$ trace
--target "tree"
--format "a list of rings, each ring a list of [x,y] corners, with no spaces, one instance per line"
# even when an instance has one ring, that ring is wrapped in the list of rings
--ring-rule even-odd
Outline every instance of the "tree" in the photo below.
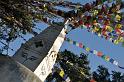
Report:
[[[103,11],[101,10],[106,10],[105,8],[99,9],[95,8],[95,6],[100,5],[101,5],[106,1],[111,1],[109,0],[99,0],[93,1],[93,3],[92,4],[86,3],[84,6],[80,4],[79,3],[75,4],[71,2],[61,2],[63,1],[56,2],[59,0],[55,0],[53,3],[48,1],[40,0],[13,0],[9,1],[5,0],[1,0],[0,3],[0,38],[1,40],[5,40],[7,42],[13,41],[14,40],[22,34],[31,33],[35,35],[38,34],[31,28],[35,28],[35,23],[38,19],[38,21],[46,21],[47,19],[42,17],[45,15],[49,18],[52,16],[51,13],[55,15],[53,16],[57,15],[62,17],[65,19],[70,18],[74,18],[74,20],[72,20],[72,24],[73,22],[75,23],[70,25],[74,27],[75,28],[80,27],[78,26],[84,23],[84,25],[89,25],[90,22],[92,26],[94,21],[99,22],[95,20],[98,18],[96,16],[98,15],[92,16],[94,17],[88,16],[89,17],[85,16],[82,17],[83,13],[88,12],[93,12],[95,13],[94,9],[100,11],[96,14],[104,14],[103,16],[107,16],[110,13],[110,11],[106,12],[109,13],[107,14],[104,13],[107,11]],[[76,8],[77,5],[82,6],[77,9],[77,14],[74,10],[67,12],[62,11],[54,8],[55,7],[52,7],[58,5],[63,5],[67,7],[71,7]],[[116,0],[117,4],[114,4],[114,6],[110,7],[110,10],[115,9],[117,10],[122,9],[118,6],[124,7],[122,0]],[[112,42],[117,43],[122,42],[124,43],[122,40],[123,37],[114,37],[114,36],[110,34],[110,37],[113,38]],[[99,34],[100,32],[101,35],[105,33],[101,33],[103,31],[107,31],[107,30],[99,28],[98,28],[96,32],[94,33]],[[121,14],[119,14],[116,12],[112,12],[112,14],[116,16],[116,15],[120,15],[121,17]],[[95,28],[100,26],[93,26],[93,27],[93,29],[97,29]],[[123,36],[123,32],[122,35],[120,33],[119,36]],[[114,21],[115,20],[111,20],[112,24]],[[104,37],[106,37],[107,40],[109,35]],[[88,19],[94,19],[92,20],[88,21],[90,20]],[[79,22],[74,22],[74,21],[78,21]],[[76,19],[80,19],[81,20],[78,20]],[[104,21],[106,21],[105,19]],[[110,30],[109,28],[108,30]],[[118,40],[115,40],[116,39]]]
[[[31,16],[29,14],[28,9],[28,5],[25,4],[30,4],[32,3],[27,0],[10,0],[12,1],[8,0],[10,1],[6,0],[1,0],[0,3],[0,25],[1,33],[0,31],[1,35],[1,38],[5,37],[4,38],[8,41],[10,41],[12,38],[17,37],[16,34],[16,33],[19,29],[20,32],[23,31],[23,33],[27,31],[29,32],[33,26],[33,24],[31,20]],[[5,32],[9,34],[6,34],[6,38],[5,35],[1,32],[5,31]],[[7,36],[7,35],[9,35],[8,39]]]
[[[122,72],[112,71],[112,74],[109,73],[107,68],[106,68],[103,66],[98,66],[98,69],[91,74],[93,74],[93,78],[98,82],[124,82],[124,74],[120,73]]]
[[[87,58],[89,57],[85,54],[84,53],[80,55],[80,57],[69,51],[66,50],[62,52],[58,55],[57,62],[59,62],[59,63],[61,67],[64,71],[66,75],[67,74],[68,75],[72,82],[89,82],[89,78],[88,77],[90,76],[89,69],[90,71],[89,65],[88,67],[89,62]],[[58,72],[59,72],[59,69],[56,69],[57,72],[54,72],[57,73],[58,73],[57,77],[56,78],[60,78],[60,77],[59,73]],[[50,79],[52,76],[54,78],[52,74],[50,74],[47,79]],[[58,81],[56,82],[60,82],[62,80],[58,79]]]
[[[112,82],[124,82],[124,74],[120,73],[121,72],[112,71]]]
[[[112,38],[110,39],[113,43],[118,44],[119,42],[123,42],[124,43],[122,35],[123,30],[117,23],[117,28],[114,28],[106,27],[106,25],[109,25],[109,22],[113,22],[111,23],[115,26],[113,23],[114,22],[121,22],[120,16],[121,18],[122,16],[122,14],[118,14],[116,11],[120,9],[120,6],[123,6],[121,2],[121,0],[116,0],[117,2],[117,4],[112,4],[112,7],[108,8],[111,10],[106,10],[107,8],[107,6],[102,5],[102,8],[100,9],[95,7],[98,5],[104,4],[104,1],[109,1],[107,0],[97,0],[91,4],[88,3],[84,5],[77,9],[77,12],[74,11],[74,10],[67,12],[55,9],[51,6],[56,6],[53,4],[51,4],[51,2],[48,3],[41,0],[8,0],[10,1],[5,0],[1,0],[0,3],[0,39],[5,41],[8,42],[15,40],[21,34],[25,34],[28,32],[35,34],[37,33],[31,29],[35,27],[35,23],[37,19],[47,21],[47,19],[45,18],[43,18],[44,13],[42,12],[44,11],[48,13],[52,13],[56,15],[62,16],[66,21],[67,18],[71,18],[71,24],[74,28],[74,29],[80,26],[84,26],[84,24],[88,28],[91,26],[89,25],[93,25],[92,29],[88,29],[93,31],[96,35],[99,34],[103,36],[107,39],[110,37]],[[84,81],[88,78],[84,78],[89,75],[90,75],[89,72],[88,61],[84,59],[87,59],[87,55],[83,55],[79,57],[75,55],[72,55],[72,53],[67,51],[65,51],[61,57],[60,55],[60,59],[58,59],[61,66],[64,70],[67,75],[73,80],[71,81]],[[104,81],[110,81],[109,76],[110,78],[110,74],[109,74],[107,69],[103,67],[99,67],[100,71],[99,69],[98,72],[94,72],[94,76],[99,82],[101,78]],[[100,18],[103,18],[105,17],[106,20],[103,19],[102,22],[103,20],[105,24],[105,28],[98,27],[101,26],[97,24],[101,23],[97,21],[102,19]],[[119,19],[109,20],[109,16],[110,14],[115,15],[113,18],[119,15]],[[113,33],[113,31],[115,34],[115,30],[119,31],[116,35],[112,35],[111,32]],[[93,16],[89,16],[83,14],[85,13],[93,14]],[[100,76],[100,79],[96,77],[96,76]],[[7,47],[8,46],[5,46],[5,50]],[[70,5],[69,3],[68,8]],[[112,77],[115,79],[117,78]],[[60,4],[62,4],[61,1]],[[99,15],[99,17],[96,16]],[[104,17],[100,17],[103,16],[105,16]],[[59,73],[57,72],[56,72],[57,74]],[[70,73],[74,72],[73,73],[73,74]],[[75,7],[76,9],[76,4]],[[106,18],[107,16],[107,20]]]
[[[120,73],[122,72],[112,71],[112,73],[110,73],[106,67],[102,66],[103,65],[98,66],[98,69],[90,74],[89,73],[89,67],[86,66],[88,66],[87,55],[84,54],[79,57],[78,56],[73,54],[72,52],[66,50],[62,52],[58,55],[59,57],[57,58],[57,62],[59,62],[62,68],[63,70],[64,68],[64,71],[70,78],[72,82],[87,82],[92,81],[92,80],[88,80],[92,78],[86,78],[88,77],[92,77],[93,80],[93,82],[124,82],[124,74]],[[55,78],[56,78],[56,82],[62,82],[63,80],[63,78],[59,75],[60,69],[56,67],[54,68],[55,74],[54,72],[49,75],[46,80],[48,81],[46,82],[50,82]],[[85,72],[84,70],[80,70],[80,69],[85,69]],[[79,73],[79,69],[80,71]],[[84,62],[86,63],[83,63]],[[81,65],[83,66],[80,66]],[[85,66],[87,67],[84,67]]]
[[[30,33],[34,34],[34,32],[32,28],[36,27],[35,26],[35,21],[36,19],[40,19],[42,16],[44,14],[38,11],[40,10],[36,9],[36,5],[38,4],[35,4],[42,1],[38,0],[8,0],[10,1],[6,0],[1,0],[0,3],[0,39],[2,39],[8,42],[9,41],[11,41],[15,39],[20,35],[17,34],[23,33],[21,34],[25,34],[29,32]]]
[[[109,74],[108,69],[102,66],[98,66],[98,67],[97,71],[93,72],[93,78],[98,82],[110,82],[110,72]]]

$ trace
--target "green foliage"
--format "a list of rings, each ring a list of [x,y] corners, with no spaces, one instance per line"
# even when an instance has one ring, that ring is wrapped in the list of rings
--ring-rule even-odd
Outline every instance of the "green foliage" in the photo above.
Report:
[[[6,40],[7,41],[11,41],[13,39],[17,38],[19,33],[27,34],[25,33],[29,32],[32,33],[32,28],[36,27],[35,26],[35,23],[32,21],[35,19],[37,19],[36,14],[32,14],[35,12],[33,11],[38,12],[38,9],[37,11],[34,5],[34,2],[38,2],[38,0],[0,0],[0,39]],[[40,13],[39,16],[37,17],[40,17]]]
[[[69,51],[65,50],[65,51],[59,53],[58,56],[56,64],[57,63],[59,62],[61,66],[65,73],[66,74],[68,75],[72,82],[89,82],[89,79],[91,79],[86,77],[91,77],[91,74],[89,73],[90,69],[88,65],[89,63],[87,59],[89,57],[85,54],[81,54],[80,57]],[[112,73],[109,72],[108,69],[103,66],[98,66],[98,69],[96,71],[92,72],[92,78],[97,82],[124,82],[124,74],[120,73],[121,72],[112,71]],[[48,81],[46,82],[50,82],[54,79],[52,78],[56,78],[56,82],[61,82],[63,81],[62,76],[61,78],[59,74],[60,70],[61,69],[55,68],[54,67],[54,71],[56,71],[54,75],[54,73],[49,75],[46,80]]]
[[[119,73],[121,72],[112,71],[112,82],[124,82],[124,74]]]
[[[90,71],[89,65],[88,67],[89,61],[86,59],[88,58],[87,55],[83,54],[80,56],[82,57],[80,57],[69,51],[66,50],[64,51],[59,54],[58,55],[57,62],[59,62],[61,66],[65,73],[66,74],[68,75],[72,82],[89,82],[89,78],[88,80],[87,76],[90,76],[89,69]],[[52,76],[48,76],[48,79],[52,78],[50,77]],[[59,81],[56,82],[61,82],[61,81],[59,78]],[[57,79],[58,77],[61,78],[59,76],[59,74],[57,78],[56,76]],[[50,82],[49,80],[48,82]]]
[[[102,66],[98,66],[98,67],[97,71],[93,72],[93,78],[98,82],[110,82],[110,75],[107,68],[106,68]]]
[[[120,72],[112,71],[112,74],[109,73],[107,68],[106,68],[103,66],[98,66],[98,69],[97,70],[93,72],[93,78],[98,82],[124,82],[124,74],[123,74]]]

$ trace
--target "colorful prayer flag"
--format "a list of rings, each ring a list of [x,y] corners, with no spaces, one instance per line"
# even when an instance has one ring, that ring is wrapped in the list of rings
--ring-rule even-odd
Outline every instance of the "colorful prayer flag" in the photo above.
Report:
[[[114,60],[113,64],[116,65],[118,65],[118,62]]]
[[[89,47],[88,47],[86,47],[86,51],[88,51],[89,53],[90,49]]]
[[[83,48],[83,44],[81,43],[79,43],[79,47],[82,48]]]
[[[109,60],[113,65],[114,59],[110,58],[112,59]]]
[[[108,57],[107,55],[105,58],[106,61],[109,61],[110,59],[109,55]]]
[[[61,77],[64,77],[64,71],[62,69],[59,74]]]
[[[80,47],[79,46],[79,43],[76,42],[76,46]]]
[[[93,54],[97,55],[97,51],[95,50],[93,50]]]
[[[97,54],[97,56],[101,57],[103,54],[102,52],[98,51]]]

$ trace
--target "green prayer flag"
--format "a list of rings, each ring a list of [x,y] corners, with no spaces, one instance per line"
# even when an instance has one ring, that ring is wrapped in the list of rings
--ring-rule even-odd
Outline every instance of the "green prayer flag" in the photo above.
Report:
[[[101,56],[105,61],[106,57],[105,55],[104,55]]]
[[[73,44],[76,45],[76,41],[73,41]]]
[[[81,27],[82,30],[84,28],[82,24]]]

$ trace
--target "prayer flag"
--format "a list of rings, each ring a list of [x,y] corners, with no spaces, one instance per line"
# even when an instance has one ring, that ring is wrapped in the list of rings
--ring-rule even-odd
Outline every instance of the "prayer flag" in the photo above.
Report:
[[[97,54],[97,56],[101,57],[103,54],[102,52],[98,51]]]
[[[113,60],[111,57],[110,61],[113,65],[114,60],[114,58]]]
[[[105,56],[105,60],[108,61],[110,60],[110,57],[109,56]]]
[[[82,48],[83,48],[83,44],[81,43],[79,43],[79,47]]]
[[[95,54],[96,56],[97,52],[96,50],[95,50],[93,50],[93,54]]]
[[[64,71],[62,69],[59,74],[61,77],[64,77]]]
[[[88,51],[89,53],[90,49],[89,47],[88,47],[86,47],[86,51]]]

